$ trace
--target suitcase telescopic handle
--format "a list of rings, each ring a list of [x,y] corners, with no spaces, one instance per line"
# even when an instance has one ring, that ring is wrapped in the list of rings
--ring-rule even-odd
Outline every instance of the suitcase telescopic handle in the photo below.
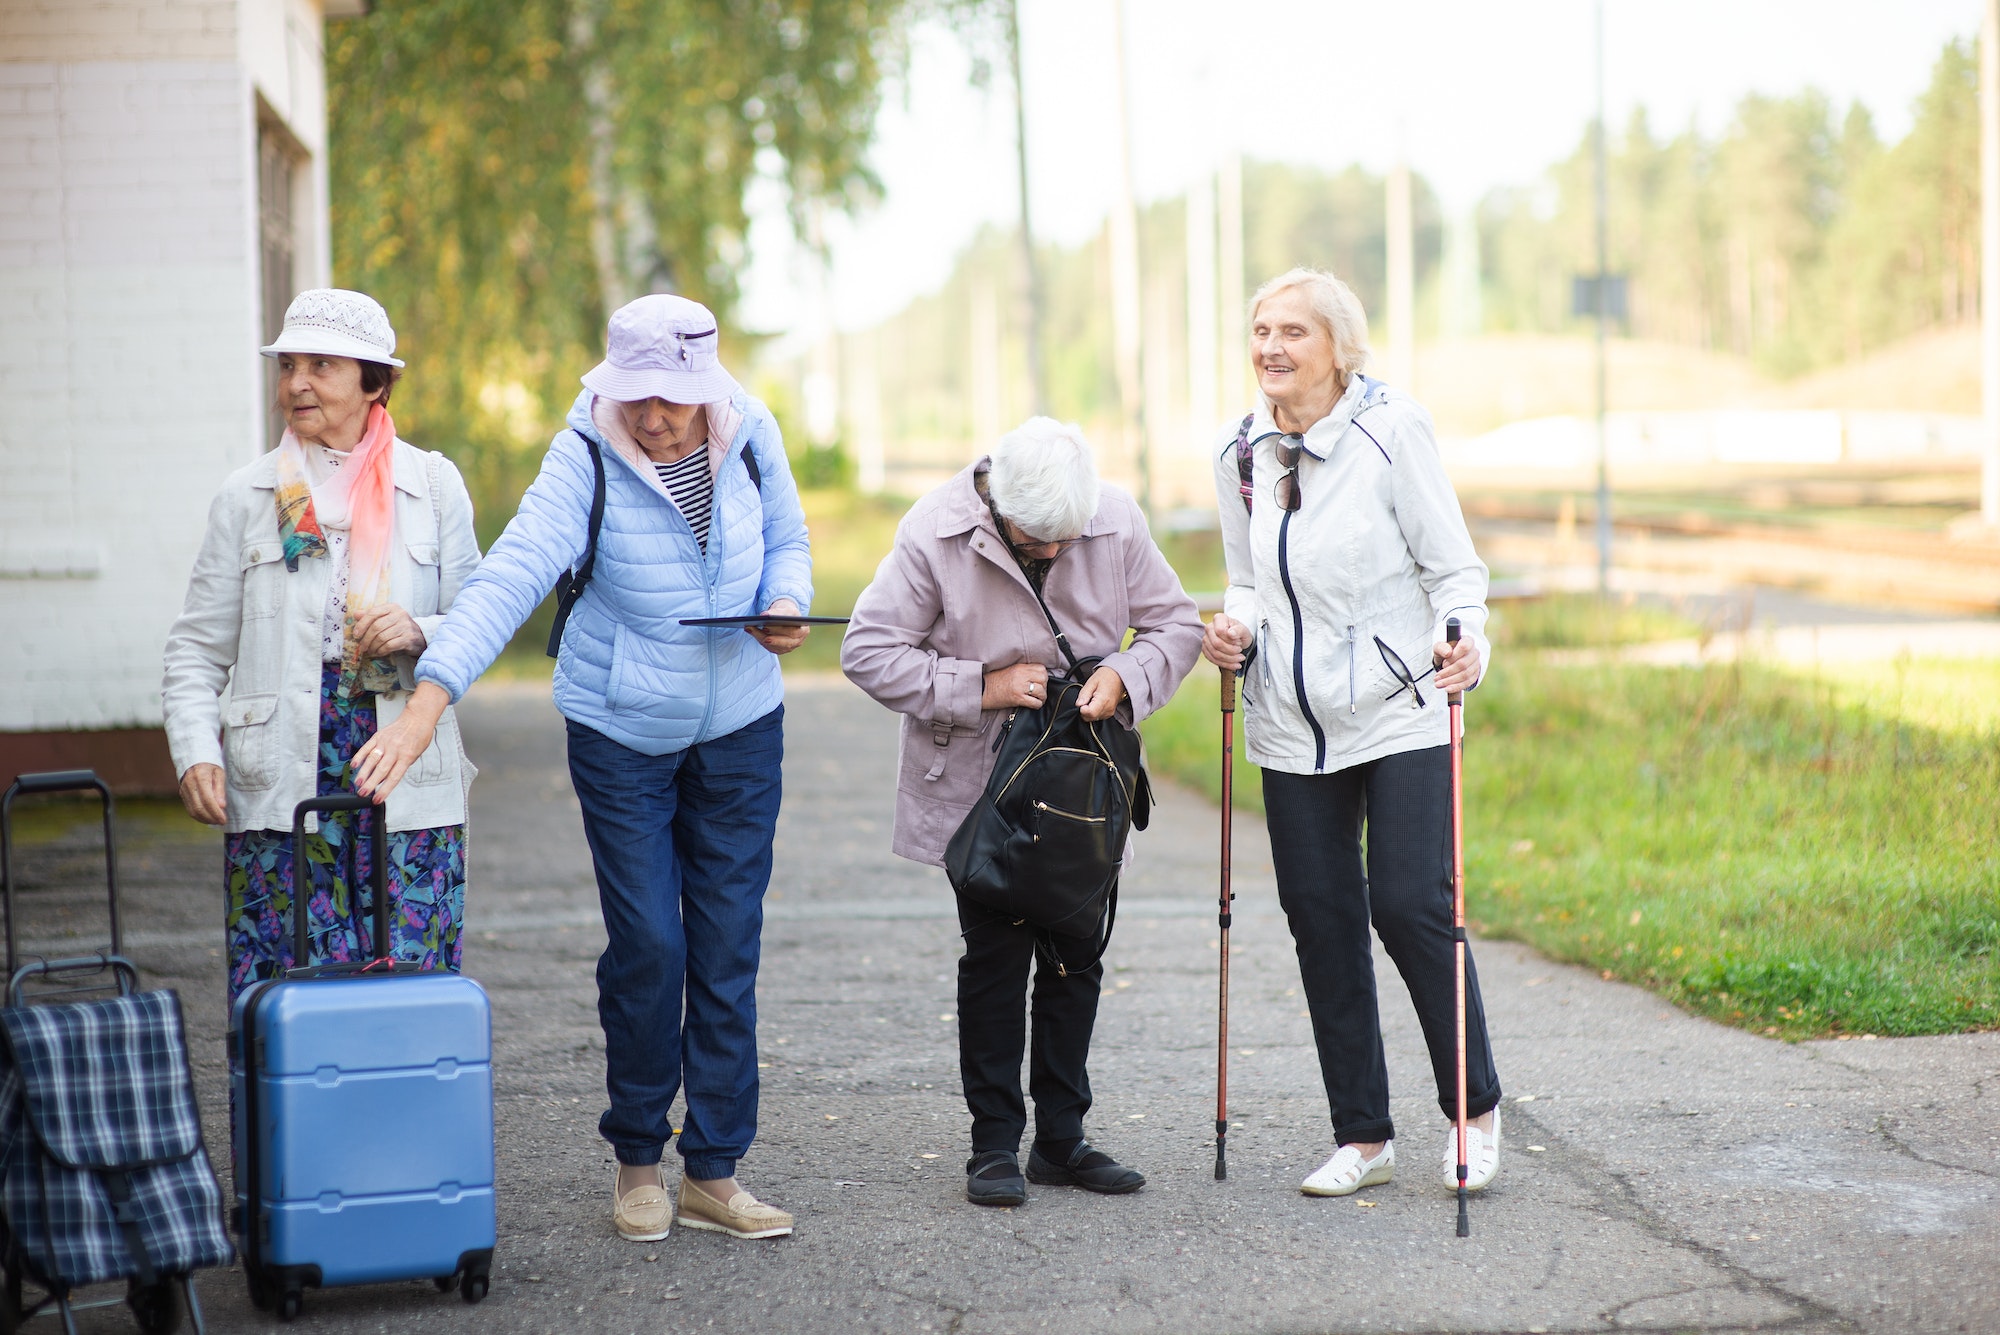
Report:
[[[389,901],[387,890],[388,841],[386,827],[386,810],[375,801],[357,794],[348,793],[308,798],[296,806],[292,839],[293,867],[294,970],[310,968],[308,918],[311,878],[304,858],[305,822],[307,814],[375,811],[375,819],[369,821],[371,848],[370,899],[374,922],[376,960],[390,956]]]
[[[0,797],[0,904],[4,909],[7,972],[11,976],[19,966],[14,905],[16,884],[11,863],[12,850],[11,821],[13,805],[17,796],[72,791],[95,791],[101,799],[106,867],[111,956],[122,951],[118,896],[118,873],[115,834],[115,802],[109,785],[90,769],[27,773],[17,776]]]

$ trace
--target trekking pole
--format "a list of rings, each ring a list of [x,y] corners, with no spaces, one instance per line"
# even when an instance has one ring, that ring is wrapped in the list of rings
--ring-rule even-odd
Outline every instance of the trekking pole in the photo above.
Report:
[[[1228,1125],[1227,1099],[1229,964],[1229,936],[1232,903],[1233,731],[1236,696],[1236,672],[1225,667],[1220,671],[1222,728],[1221,775],[1220,872],[1218,905],[1219,953],[1218,1040],[1214,1179],[1225,1180],[1227,1175],[1225,1151]]]
[[[1456,1161],[1457,1237],[1469,1237],[1468,1190],[1466,990],[1466,960],[1465,891],[1462,804],[1463,691],[1451,691],[1447,697],[1450,738],[1451,810],[1453,848],[1453,930],[1455,957],[1456,1081]],[[1460,619],[1451,616],[1446,622],[1446,643],[1456,645],[1461,637]]]

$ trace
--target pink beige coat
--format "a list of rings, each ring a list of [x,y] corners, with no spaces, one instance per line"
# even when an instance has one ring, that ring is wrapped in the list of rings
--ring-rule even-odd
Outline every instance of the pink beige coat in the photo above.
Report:
[[[949,839],[985,787],[994,758],[995,733],[1007,710],[981,711],[984,671],[1033,660],[1055,672],[1067,666],[1026,578],[1001,537],[973,479],[989,465],[982,459],[915,504],[899,525],[893,549],[857,602],[842,647],[842,669],[868,696],[903,716],[893,852],[912,860],[941,866]],[[1129,494],[1106,484],[1083,541],[1055,560],[1043,593],[1078,657],[1099,656],[1120,675],[1129,697],[1117,715],[1127,726],[1145,718],[1169,700],[1198,657],[1202,627],[1193,601],[1151,538],[1142,514]]]

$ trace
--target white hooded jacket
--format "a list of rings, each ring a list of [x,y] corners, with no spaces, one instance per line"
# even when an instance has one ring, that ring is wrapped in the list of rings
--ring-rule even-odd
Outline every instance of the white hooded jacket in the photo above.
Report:
[[[1486,636],[1488,569],[1475,553],[1454,491],[1443,468],[1428,413],[1405,394],[1357,374],[1331,413],[1305,433],[1299,469],[1303,508],[1288,514],[1276,501],[1278,428],[1263,396],[1246,432],[1255,449],[1252,506],[1240,492],[1236,423],[1224,433],[1213,458],[1228,582],[1223,611],[1254,631],[1254,654],[1241,679],[1248,758],[1260,766],[1298,774],[1328,773],[1401,752],[1449,744],[1445,699],[1428,681],[1388,698],[1401,684],[1376,642],[1378,636],[1416,676],[1430,668],[1432,645],[1445,640],[1445,620],[1455,615],[1479,651],[1483,674],[1492,657]]]

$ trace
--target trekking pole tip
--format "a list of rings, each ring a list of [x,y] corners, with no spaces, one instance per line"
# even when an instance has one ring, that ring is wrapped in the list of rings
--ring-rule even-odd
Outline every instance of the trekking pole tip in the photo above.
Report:
[[[1463,1238],[1469,1237],[1470,1230],[1469,1225],[1468,1200],[1466,1187],[1460,1186],[1457,1195],[1458,1214],[1456,1232],[1458,1237]]]

